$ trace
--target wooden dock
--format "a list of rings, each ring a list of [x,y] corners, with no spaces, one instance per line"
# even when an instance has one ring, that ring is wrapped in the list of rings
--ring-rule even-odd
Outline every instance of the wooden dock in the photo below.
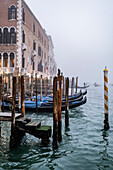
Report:
[[[12,113],[10,112],[0,112],[0,121],[12,121]],[[16,113],[15,115],[15,119],[20,118],[21,117],[21,113]]]
[[[13,134],[11,134],[10,141],[10,147],[12,148],[16,146],[20,141],[25,134],[26,133],[28,133],[40,139],[41,139],[43,144],[48,144],[49,140],[49,139],[51,136],[51,126],[43,126],[42,127],[41,122],[33,121],[31,121],[31,119],[23,117],[22,117],[21,113],[15,113],[15,131],[13,128]],[[12,122],[12,113],[8,112],[0,112],[0,121],[8,121]]]
[[[0,99],[1,99],[1,95],[3,99],[2,102],[4,103],[4,99],[8,102],[10,102],[12,106],[9,106],[12,108],[12,112],[4,112],[4,104],[2,106],[2,113],[0,109],[0,122],[3,121],[10,121],[11,123],[11,129],[10,144],[10,148],[14,148],[20,141],[25,134],[26,133],[28,133],[40,139],[41,139],[43,144],[48,144],[49,140],[49,139],[51,136],[51,126],[43,126],[42,127],[41,122],[33,121],[31,121],[31,119],[25,117],[25,108],[24,104],[25,96],[24,79],[24,76],[21,76],[21,86],[19,86],[21,89],[21,98],[19,99],[21,102],[21,113],[16,113],[15,111],[17,106],[18,100],[18,98],[16,98],[16,93],[17,77],[13,77],[12,84],[12,96],[2,94],[2,86],[0,86]],[[0,79],[0,85],[2,84],[2,79]],[[1,134],[1,126],[0,128],[0,136]],[[0,100],[0,104],[1,104],[1,100]]]

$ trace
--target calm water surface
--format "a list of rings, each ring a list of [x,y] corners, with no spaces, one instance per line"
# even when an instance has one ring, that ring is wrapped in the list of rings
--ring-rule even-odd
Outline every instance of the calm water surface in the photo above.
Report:
[[[82,106],[75,109],[70,110],[69,115],[70,113],[70,124],[68,129],[65,129],[64,111],[62,114],[62,128],[63,136],[62,134],[63,139],[61,143],[59,143],[58,149],[54,150],[52,148],[52,137],[49,144],[47,147],[42,146],[40,140],[28,134],[24,137],[18,147],[13,150],[9,149],[10,125],[10,123],[2,122],[2,136],[0,139],[0,170],[5,169],[25,169],[32,170],[36,169],[45,170],[51,169],[50,170],[80,170],[84,169],[89,170],[97,170],[95,169],[101,170],[106,169],[113,170],[113,86],[109,86],[109,110],[110,126],[110,130],[106,131],[103,130],[104,111],[103,106],[103,87],[95,87],[91,86],[93,87],[88,88],[88,92],[87,97],[88,99],[86,104]],[[44,124],[52,126],[52,114],[44,114],[26,113],[26,117],[31,117],[32,120],[40,120]]]

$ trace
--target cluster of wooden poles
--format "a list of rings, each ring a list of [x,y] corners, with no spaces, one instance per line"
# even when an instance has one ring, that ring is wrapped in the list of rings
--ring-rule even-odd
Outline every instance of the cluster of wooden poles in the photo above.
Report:
[[[42,96],[45,95],[45,96],[53,94],[52,93],[53,88],[52,83],[52,78],[51,76],[49,80],[47,77],[45,79],[41,74],[39,78],[37,78],[37,74],[36,72],[35,76],[34,78],[32,73],[30,77],[24,75],[24,80],[25,80],[24,84],[25,88],[25,95],[26,93],[31,100],[32,100],[33,95],[40,94],[40,100],[42,100]],[[2,111],[4,111],[4,93],[6,95],[7,93],[7,96],[10,95],[12,96],[12,83],[13,75],[9,74],[4,74],[4,72],[2,76],[0,76],[1,87],[0,90],[1,88],[0,97],[0,101],[2,101],[3,103]],[[19,110],[21,106],[20,107],[21,103],[20,101],[21,95],[20,95],[21,93],[20,87],[21,85],[21,81],[20,76],[17,76],[16,79],[16,93],[18,94],[18,98]],[[1,102],[0,103],[0,111],[1,109]],[[38,89],[37,87],[38,85]]]
[[[53,82],[53,104],[54,108],[53,115],[53,147],[56,148],[58,144],[58,140],[60,143],[62,140],[62,122],[61,109],[62,95],[61,84],[63,77],[60,73],[60,70],[58,70],[58,76],[56,77],[54,77]],[[69,87],[69,79],[67,76],[66,80],[65,93],[66,100],[65,105],[65,126],[68,127],[69,123],[69,117],[68,112],[69,108],[68,103]]]
[[[68,115],[69,109],[68,101],[69,91],[69,79],[67,76],[65,79],[65,86],[64,83],[64,77],[58,68],[58,73],[57,77],[54,77],[53,82],[53,87],[52,85],[52,81],[50,81],[50,84],[46,82],[44,87],[46,87],[50,86],[50,89],[53,90],[53,109],[54,107],[53,114],[53,147],[56,148],[58,144],[58,142],[62,141],[62,120],[61,109],[62,99],[62,95],[65,96],[66,100],[65,105],[65,126],[68,127],[69,123],[69,113]],[[12,112],[11,119],[12,123],[11,128],[11,134],[13,134],[15,127],[15,114],[16,98],[16,94],[18,94],[18,104],[19,112],[21,112],[21,116],[24,117],[25,117],[25,108],[24,104],[25,98],[25,92],[29,89],[31,97],[32,100],[33,92],[35,92],[36,98],[36,112],[38,112],[37,103],[38,90],[39,86],[38,82],[37,73],[35,75],[35,79],[33,80],[32,76],[31,79],[31,85],[29,86],[28,79],[24,76],[19,76],[15,77],[15,76],[10,77],[10,80],[12,80],[12,85],[10,85],[11,90],[10,91],[11,95],[12,93]],[[2,76],[0,76],[0,112],[1,110],[1,100],[4,104],[4,98],[3,100],[4,92],[3,94],[4,82],[4,77]],[[42,87],[43,81],[42,76],[40,76],[40,98],[42,101],[42,95],[43,95],[42,91]],[[72,78],[71,89],[71,96],[72,94],[77,92],[77,87],[75,92],[74,91],[75,86],[74,85],[74,78]],[[78,76],[76,79],[76,88],[77,86],[78,80]],[[3,105],[2,107],[2,108],[4,112]],[[34,88],[34,84],[35,86],[35,91]],[[9,92],[8,90],[7,93]]]

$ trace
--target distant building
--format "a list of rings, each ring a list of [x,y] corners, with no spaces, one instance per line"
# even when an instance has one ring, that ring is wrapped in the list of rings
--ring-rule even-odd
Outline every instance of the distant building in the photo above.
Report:
[[[28,74],[34,73],[33,74],[37,72],[40,75],[49,76],[54,76],[56,73],[57,68],[54,56],[53,47],[51,36],[48,36],[45,31],[24,0],[0,0],[0,70],[1,72],[17,74],[19,73],[21,74],[25,74],[30,75]]]
[[[57,70],[57,66],[55,60],[54,53],[53,49],[54,51],[54,48],[51,36],[48,36],[49,42],[49,51],[48,55],[49,59],[48,57],[49,62],[48,67],[48,71],[49,75],[53,76],[52,77],[56,74]]]

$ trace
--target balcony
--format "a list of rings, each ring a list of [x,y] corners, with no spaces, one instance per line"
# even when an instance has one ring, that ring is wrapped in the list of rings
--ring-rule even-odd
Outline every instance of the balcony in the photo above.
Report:
[[[3,73],[9,74],[10,73],[14,74],[14,67],[0,67],[0,72]]]
[[[27,48],[27,46],[24,42],[22,45],[22,49],[24,52]]]

